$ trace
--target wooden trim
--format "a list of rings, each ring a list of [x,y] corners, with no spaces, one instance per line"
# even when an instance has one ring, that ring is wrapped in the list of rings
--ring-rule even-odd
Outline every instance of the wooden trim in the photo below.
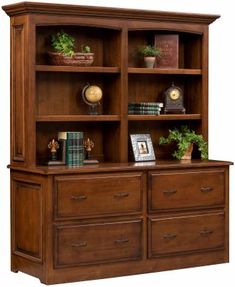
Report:
[[[31,13],[42,14],[50,14],[65,15],[88,16],[92,17],[93,16],[105,18],[116,18],[121,19],[125,18],[134,19],[141,19],[157,21],[172,22],[170,21],[179,22],[186,22],[197,23],[210,24],[221,16],[217,15],[188,13],[170,12],[132,9],[111,8],[101,7],[72,5],[56,4],[45,3],[23,2],[19,3],[5,6],[1,7],[9,16],[13,16],[21,14]]]
[[[25,68],[25,26],[23,23],[17,24],[12,23],[11,30],[11,135],[12,145],[11,143],[12,151],[12,160],[19,162],[25,162]]]

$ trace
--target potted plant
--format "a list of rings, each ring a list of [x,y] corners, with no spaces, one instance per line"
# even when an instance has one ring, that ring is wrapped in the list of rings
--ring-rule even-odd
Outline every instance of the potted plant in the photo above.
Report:
[[[61,31],[56,34],[51,36],[51,45],[54,51],[52,52],[48,52],[49,56],[50,63],[54,65],[73,65],[88,66],[92,64],[94,60],[94,53],[91,53],[91,50],[89,46],[82,45],[81,48],[81,52],[76,52],[74,51],[75,47],[75,40],[72,36],[68,34],[63,31]]]
[[[140,46],[138,50],[140,54],[144,56],[144,62],[146,67],[149,68],[153,68],[155,64],[156,60],[156,57],[160,57],[162,52],[160,48],[149,45],[144,45],[146,46]]]
[[[169,130],[169,134],[168,137],[160,137],[159,142],[160,145],[165,144],[169,144],[176,141],[178,149],[171,155],[176,158],[180,160],[190,160],[192,155],[193,145],[196,144],[201,154],[201,159],[208,159],[208,146],[206,141],[204,140],[202,135],[199,135],[194,132],[196,131],[191,130],[186,126],[182,126],[178,129]]]

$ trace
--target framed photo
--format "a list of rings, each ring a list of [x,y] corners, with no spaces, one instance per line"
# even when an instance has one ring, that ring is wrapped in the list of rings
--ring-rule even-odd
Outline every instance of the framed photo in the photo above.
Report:
[[[135,161],[152,161],[156,160],[155,155],[150,134],[133,134],[131,135],[130,136],[131,144]]]

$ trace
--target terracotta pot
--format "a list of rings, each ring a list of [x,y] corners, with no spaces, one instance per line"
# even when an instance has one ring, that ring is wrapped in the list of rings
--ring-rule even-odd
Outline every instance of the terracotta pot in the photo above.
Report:
[[[67,56],[63,54],[54,52],[48,52],[50,65],[51,64],[54,65],[60,65],[79,66],[89,66],[93,63],[94,59],[94,53],[76,53],[72,56]]]
[[[188,147],[181,159],[182,160],[191,160],[192,156],[193,147],[193,143],[191,143]]]
[[[144,57],[145,67],[148,68],[154,68],[155,63],[156,59],[156,57]]]

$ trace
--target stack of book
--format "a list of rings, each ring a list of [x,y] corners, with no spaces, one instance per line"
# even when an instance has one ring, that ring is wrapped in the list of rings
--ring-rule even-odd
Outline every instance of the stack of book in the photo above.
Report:
[[[163,106],[163,103],[155,102],[142,102],[138,103],[132,102],[128,104],[128,114],[131,115],[159,115]]]
[[[62,148],[62,160],[66,165],[71,166],[78,166],[83,165],[84,157],[84,136],[83,132],[78,131],[76,132],[70,132],[66,131],[68,132],[59,132],[58,134],[58,138],[60,145]]]

